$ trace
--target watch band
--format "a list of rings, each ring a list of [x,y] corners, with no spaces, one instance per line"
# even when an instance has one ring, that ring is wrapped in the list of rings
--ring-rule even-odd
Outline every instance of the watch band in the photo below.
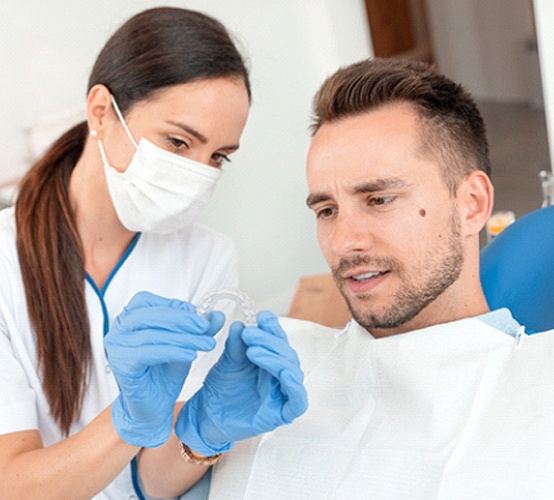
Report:
[[[206,457],[200,457],[194,454],[194,453],[184,442],[179,442],[179,446],[182,459],[186,462],[190,463],[194,465],[205,466],[210,466],[215,464],[219,462],[224,455],[221,453]]]

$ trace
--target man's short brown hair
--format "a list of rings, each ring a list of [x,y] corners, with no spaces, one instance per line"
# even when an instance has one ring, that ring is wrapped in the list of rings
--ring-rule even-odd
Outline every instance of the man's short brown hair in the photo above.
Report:
[[[462,86],[435,71],[431,66],[418,61],[376,58],[369,60],[364,60],[338,70],[324,82],[314,99],[314,119],[312,127],[313,135],[324,124],[365,113],[388,105],[405,103],[412,106],[421,122],[420,151],[423,156],[438,158],[444,167],[444,178],[448,187],[454,194],[459,181],[474,170],[482,170],[490,176],[489,148],[483,119],[472,97]]]

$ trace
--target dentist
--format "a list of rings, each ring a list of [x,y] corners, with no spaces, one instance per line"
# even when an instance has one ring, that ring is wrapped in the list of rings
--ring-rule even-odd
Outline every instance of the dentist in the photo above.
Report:
[[[133,498],[138,492],[137,455],[145,474],[158,475],[176,492],[185,489],[181,478],[188,467],[198,477],[205,471],[183,461],[171,426],[176,399],[191,397],[220,353],[213,338],[225,323],[222,313],[200,318],[192,307],[211,288],[236,285],[235,249],[230,239],[194,222],[222,176],[222,166],[238,148],[249,110],[250,88],[246,65],[223,25],[202,13],[176,8],[154,8],[135,15],[113,34],[98,56],[88,83],[87,119],[61,136],[22,180],[16,206],[0,213],[0,430],[0,498]],[[181,350],[177,356],[169,345],[152,341],[152,332],[169,329]],[[104,339],[115,317],[127,306],[117,322],[118,335],[110,345],[110,360],[106,357]],[[178,297],[181,301],[160,300],[158,296]]]

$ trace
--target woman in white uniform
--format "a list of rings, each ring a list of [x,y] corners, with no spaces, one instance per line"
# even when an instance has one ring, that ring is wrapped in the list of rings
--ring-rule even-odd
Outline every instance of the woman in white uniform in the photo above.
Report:
[[[135,493],[131,463],[137,455],[145,466],[172,474],[171,465],[185,468],[174,440],[155,448],[142,448],[122,439],[129,401],[118,399],[119,389],[104,351],[104,337],[115,317],[137,292],[144,290],[195,304],[207,292],[219,286],[236,286],[235,250],[230,239],[194,222],[212,192],[229,155],[236,150],[249,112],[250,90],[246,66],[223,25],[200,13],[175,8],[158,8],[145,11],[131,18],[108,40],[93,68],[88,87],[87,120],[60,137],[23,179],[16,206],[0,213],[0,471],[0,498],[132,498]],[[189,362],[200,352],[212,350],[194,364],[181,398],[194,393],[219,353],[213,344],[191,343]],[[222,328],[222,315],[203,321],[180,305],[184,335],[212,336]],[[160,318],[169,312],[161,307]]]

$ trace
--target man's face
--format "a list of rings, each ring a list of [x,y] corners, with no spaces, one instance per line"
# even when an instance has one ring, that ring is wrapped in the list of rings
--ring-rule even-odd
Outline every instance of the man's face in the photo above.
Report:
[[[319,243],[340,290],[346,300],[355,319],[377,337],[403,332],[437,323],[444,319],[460,291],[455,284],[461,272],[464,261],[464,249],[456,203],[441,175],[441,167],[436,160],[424,157],[419,151],[419,132],[421,126],[413,109],[404,104],[391,106],[323,125],[314,137],[308,157],[307,174],[309,191],[308,204],[317,217]]]

